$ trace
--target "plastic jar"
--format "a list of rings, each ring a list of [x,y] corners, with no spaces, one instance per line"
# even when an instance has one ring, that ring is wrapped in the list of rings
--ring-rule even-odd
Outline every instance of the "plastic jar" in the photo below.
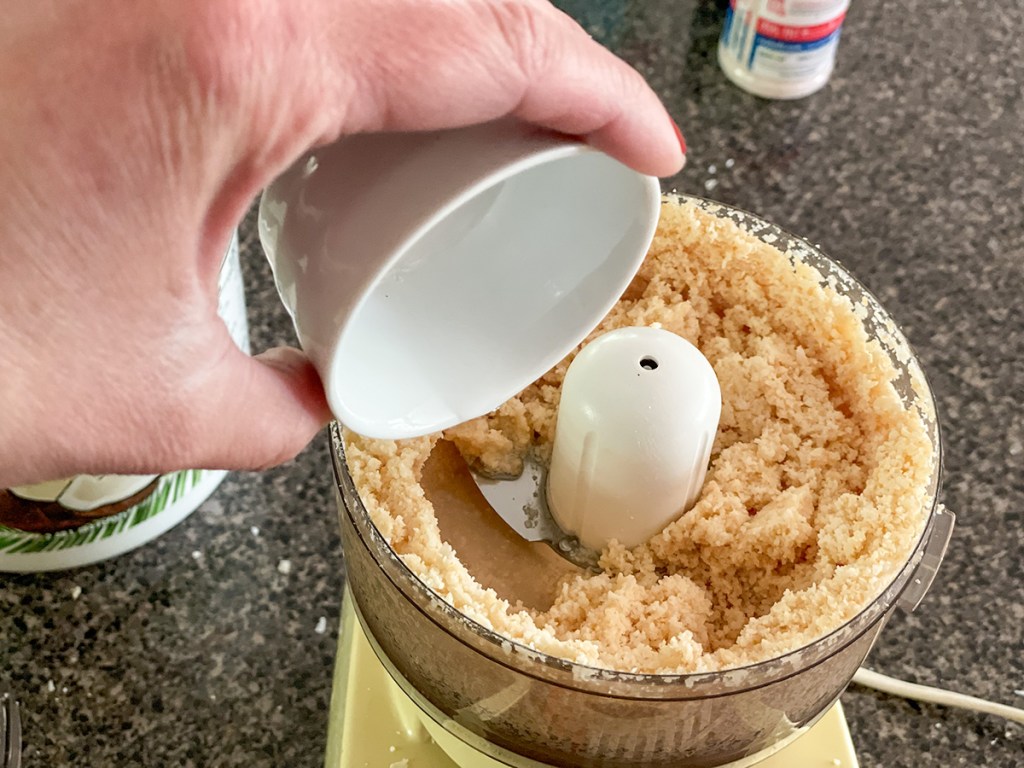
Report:
[[[744,90],[761,97],[775,99],[798,99],[814,93],[826,84],[833,70],[842,25],[850,0],[730,0],[718,48],[719,65],[729,79]]]
[[[185,518],[201,505],[227,475],[223,470],[184,470],[162,475],[81,475],[32,485],[0,490],[0,572],[32,572],[58,570],[84,565],[113,557],[140,546],[158,536]],[[219,275],[218,290],[218,313],[227,326],[234,341],[243,351],[250,351],[243,285],[239,261],[239,245],[236,233],[227,249]]]

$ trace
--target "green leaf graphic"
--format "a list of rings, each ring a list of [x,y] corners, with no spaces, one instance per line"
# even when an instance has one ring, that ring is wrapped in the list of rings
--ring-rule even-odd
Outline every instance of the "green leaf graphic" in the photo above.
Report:
[[[112,517],[98,520],[75,529],[48,534],[31,533],[0,525],[0,553],[30,553],[65,550],[110,537],[136,526],[161,513],[171,505],[179,501],[193,488],[201,482],[205,470],[186,470],[159,477],[156,489],[142,502]]]

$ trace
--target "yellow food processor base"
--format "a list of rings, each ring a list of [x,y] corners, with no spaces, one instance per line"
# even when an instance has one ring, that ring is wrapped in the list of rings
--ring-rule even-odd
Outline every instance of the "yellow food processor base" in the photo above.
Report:
[[[505,764],[485,755],[444,731],[403,693],[376,656],[355,614],[352,596],[345,590],[332,692],[325,768],[502,768]],[[858,764],[841,705],[839,701],[810,729],[772,754],[756,761],[757,768],[857,768]]]

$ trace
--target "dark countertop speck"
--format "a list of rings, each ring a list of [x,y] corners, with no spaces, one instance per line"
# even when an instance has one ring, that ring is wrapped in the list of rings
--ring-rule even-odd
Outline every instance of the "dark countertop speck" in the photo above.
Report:
[[[821,246],[870,287],[894,315],[914,345],[937,396],[945,443],[944,501],[958,516],[954,539],[931,593],[915,614],[896,613],[869,660],[869,667],[1024,708],[1024,295],[1024,8],[1013,3],[854,2],[844,29],[836,72],[826,90],[801,102],[767,102],[742,93],[716,67],[715,47],[725,2],[565,0],[560,4],[649,78],[682,126],[690,147],[687,169],[666,185],[752,210]],[[316,766],[322,764],[343,571],[326,441],[322,436],[293,463],[261,474],[232,474],[198,512],[155,542],[115,560],[65,573],[0,576],[0,674],[25,702],[26,768],[73,766]],[[863,766],[977,765],[1024,766],[1024,728],[997,718],[904,701],[852,686],[842,698]],[[241,226],[253,348],[258,351],[294,338],[258,247],[252,213]]]

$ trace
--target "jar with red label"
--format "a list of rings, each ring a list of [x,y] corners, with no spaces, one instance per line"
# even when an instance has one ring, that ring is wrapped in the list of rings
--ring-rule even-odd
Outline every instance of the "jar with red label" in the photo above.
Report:
[[[718,48],[719,63],[727,77],[746,91],[765,98],[780,99],[796,99],[815,93],[826,84],[833,70],[842,26],[850,0],[730,0]]]

